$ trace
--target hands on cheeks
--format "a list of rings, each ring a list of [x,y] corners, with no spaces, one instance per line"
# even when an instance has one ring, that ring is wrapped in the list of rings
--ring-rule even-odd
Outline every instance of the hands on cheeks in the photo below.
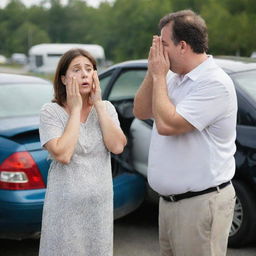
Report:
[[[92,89],[90,93],[89,100],[90,104],[93,105],[97,103],[98,102],[102,101],[101,92],[100,84],[99,80],[96,69],[93,74],[93,82]]]
[[[170,68],[170,64],[167,52],[164,49],[162,41],[160,36],[153,36],[152,45],[150,49],[148,60],[148,67],[149,71],[152,75],[153,76],[163,76],[165,77]]]
[[[67,105],[70,111],[73,112],[71,111],[78,109],[76,110],[81,110],[82,106],[82,98],[80,92],[78,83],[76,79],[76,77],[68,77],[67,80],[66,85],[67,101]]]

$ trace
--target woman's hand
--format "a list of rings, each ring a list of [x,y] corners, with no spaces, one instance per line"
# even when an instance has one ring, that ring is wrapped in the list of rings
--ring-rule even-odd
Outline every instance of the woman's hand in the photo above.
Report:
[[[90,95],[90,102],[92,105],[96,105],[98,103],[102,102],[101,91],[99,79],[97,73],[97,71],[94,71],[93,76],[93,84],[92,89]]]
[[[82,105],[82,98],[79,89],[78,81],[77,83],[76,77],[72,77],[67,80],[66,90],[67,96],[67,104],[68,108],[71,113],[74,111],[81,111]]]
[[[52,139],[45,144],[45,146],[50,153],[55,159],[63,164],[69,164],[74,153],[76,145],[78,140],[80,129],[80,114],[82,106],[82,98],[79,90],[79,86],[77,81],[75,77],[66,77],[65,83],[67,96],[66,103],[66,107],[69,113],[69,118],[63,133],[60,137]]]

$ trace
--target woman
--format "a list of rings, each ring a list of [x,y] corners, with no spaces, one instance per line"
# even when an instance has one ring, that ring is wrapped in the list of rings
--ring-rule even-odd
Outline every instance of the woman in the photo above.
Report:
[[[48,176],[48,181],[43,213],[42,231],[39,252],[39,256],[80,256],[109,256],[113,254],[113,198],[110,153],[118,154],[122,152],[127,140],[119,126],[117,114],[112,104],[107,101],[102,101],[99,81],[96,70],[96,63],[93,57],[87,52],[81,49],[72,49],[65,53],[58,64],[54,80],[54,88],[55,96],[53,102],[45,104],[42,108],[40,116],[40,138],[42,146],[47,149],[52,160]]]

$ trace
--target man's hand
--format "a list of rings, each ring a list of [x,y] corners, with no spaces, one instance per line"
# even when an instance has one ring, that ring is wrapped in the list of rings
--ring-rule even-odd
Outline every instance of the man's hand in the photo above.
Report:
[[[169,70],[170,66],[170,64],[167,52],[164,49],[161,39],[161,37],[157,36],[153,36],[152,46],[151,46],[148,59],[148,66],[149,72],[152,76],[158,76],[165,77],[167,74]]]

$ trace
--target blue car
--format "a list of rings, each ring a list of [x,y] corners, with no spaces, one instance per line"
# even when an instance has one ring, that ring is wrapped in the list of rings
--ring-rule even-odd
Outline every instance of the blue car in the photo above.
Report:
[[[47,158],[47,151],[43,150],[40,145],[38,129],[39,123],[39,110],[44,103],[51,101],[53,93],[53,87],[50,82],[38,77],[9,74],[0,74],[0,238],[15,239],[34,238],[40,235],[42,212],[47,182],[47,175],[50,162]],[[135,210],[141,203],[144,199],[145,191],[145,179],[139,174],[135,173],[130,169],[121,163],[118,157],[112,156],[113,174],[114,204],[114,210],[115,218],[119,218]]]

